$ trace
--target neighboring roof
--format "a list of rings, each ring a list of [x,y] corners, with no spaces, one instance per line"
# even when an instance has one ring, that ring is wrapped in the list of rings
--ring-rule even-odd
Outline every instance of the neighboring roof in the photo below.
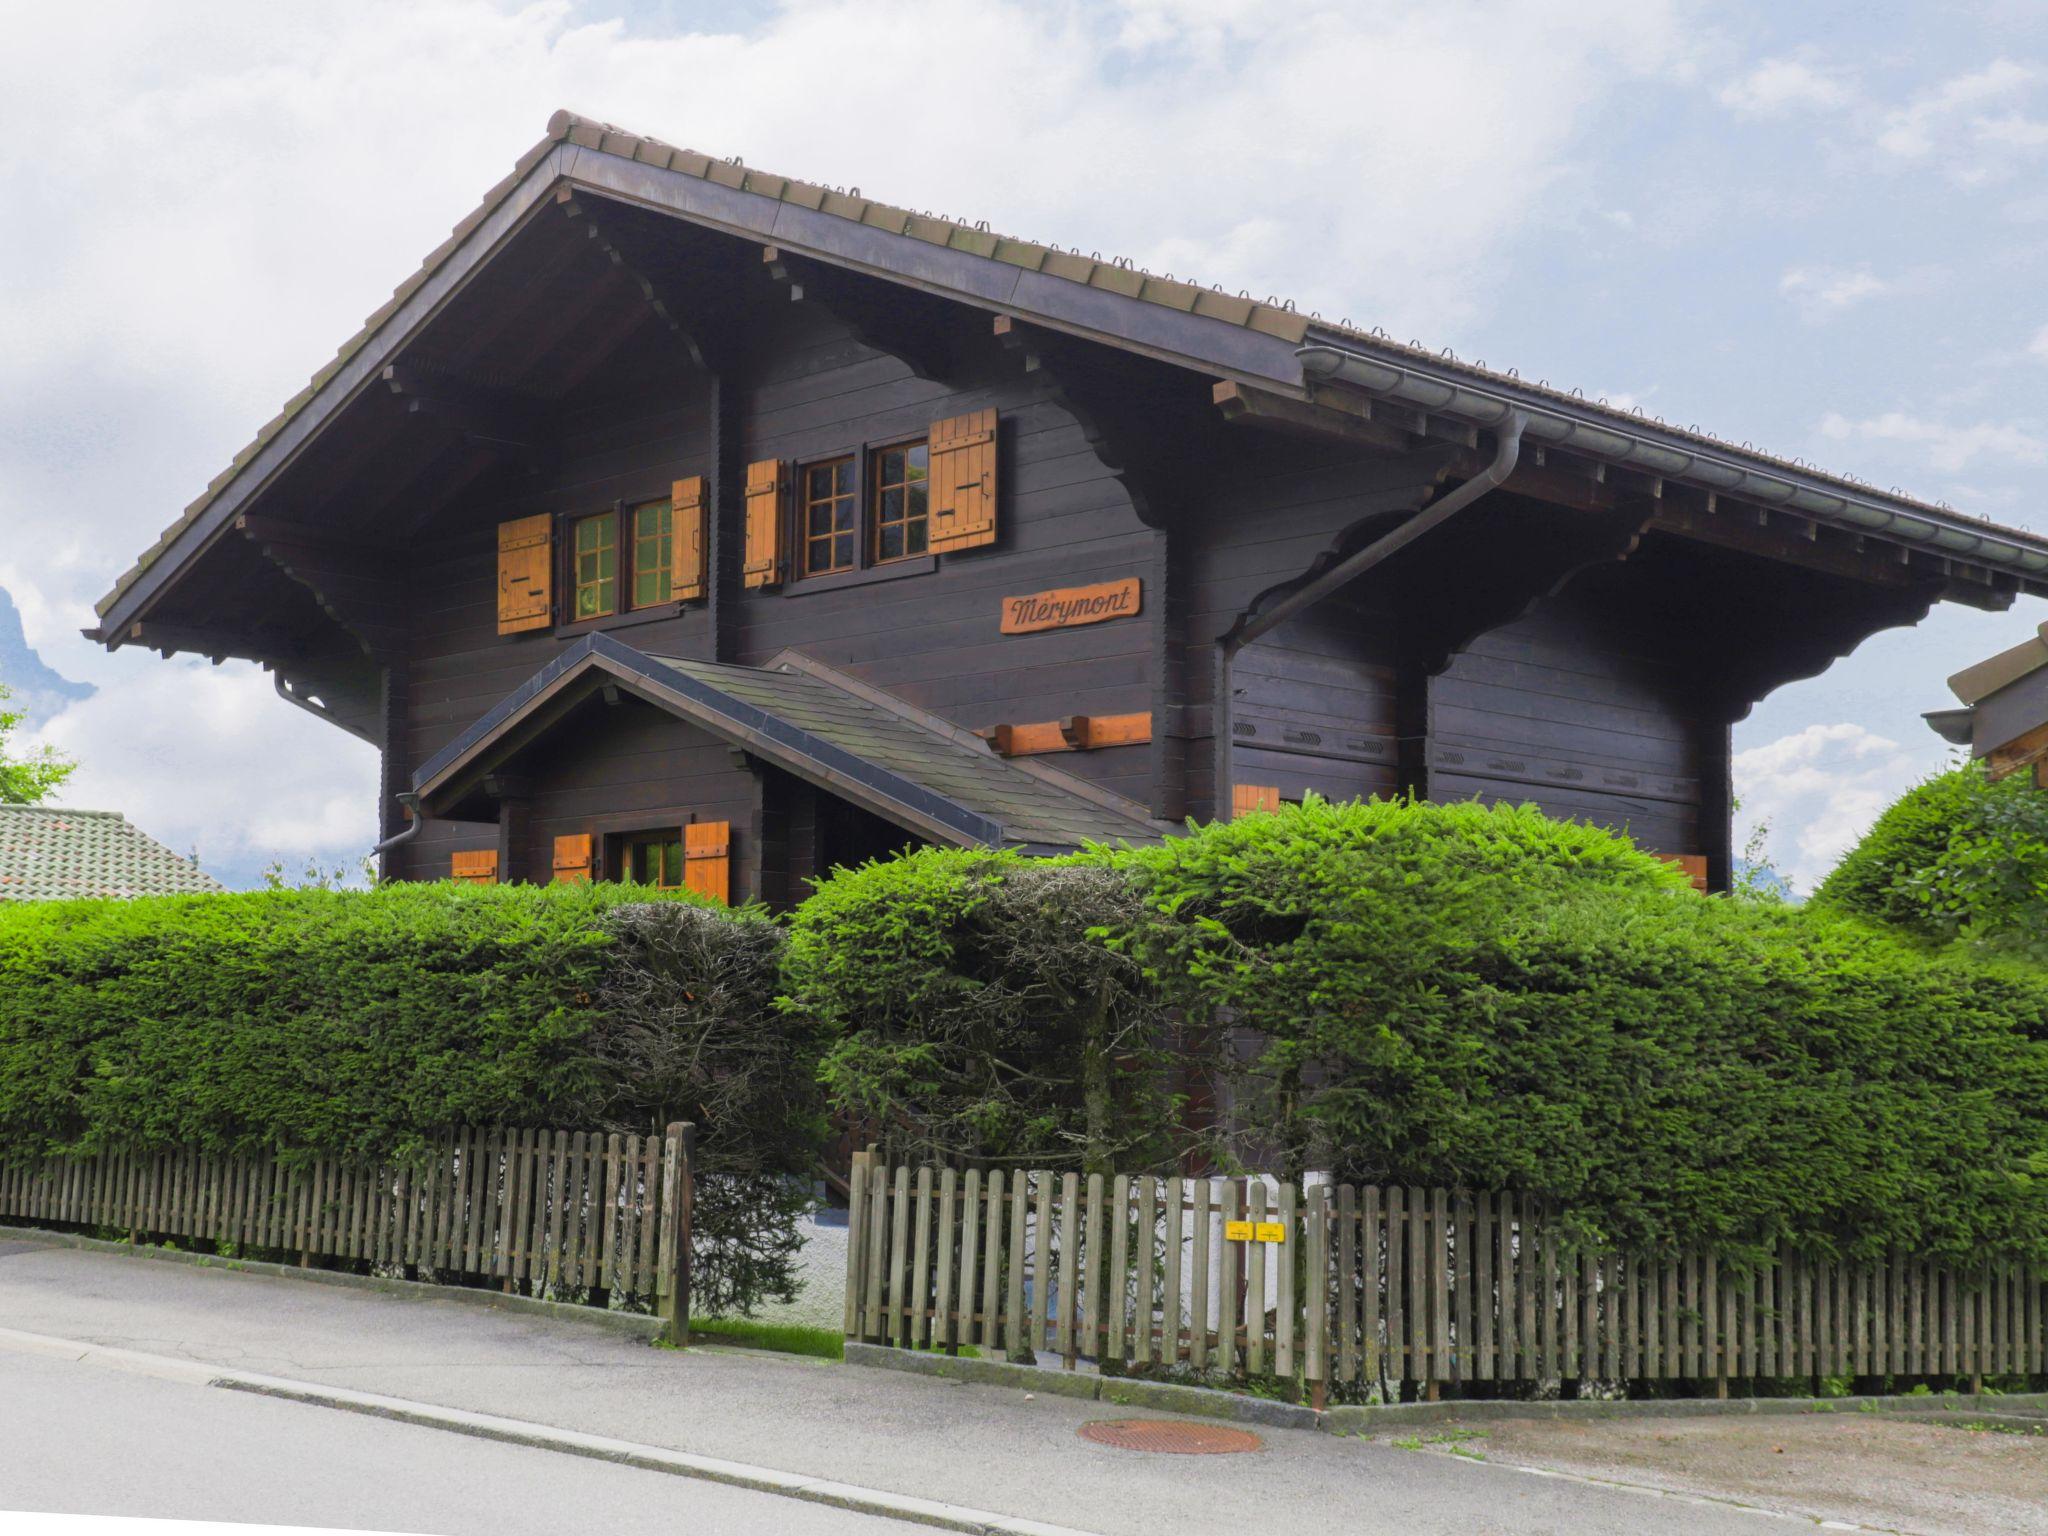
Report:
[[[0,805],[0,901],[17,901],[220,892],[225,887],[191,863],[153,841],[116,812]]]
[[[2048,667],[2048,623],[2043,623],[2035,637],[1954,674],[1948,681],[1951,690],[1964,706],[1974,706],[1988,696],[2005,688],[2043,667]]]
[[[1001,758],[975,735],[801,655],[787,651],[762,668],[649,655],[596,633],[570,646],[418,770],[412,787],[424,800],[470,781],[531,738],[522,731],[595,671],[618,681],[639,698],[710,731],[829,791],[942,843],[1021,847],[1034,853],[1070,849],[1087,842],[1157,842],[1171,830],[1136,804],[1086,781],[1036,762]]]
[[[1381,375],[1393,397],[1433,412],[1437,394],[1479,403],[1481,423],[1501,400],[1534,405],[1543,421],[1587,424],[1572,449],[1803,510],[1859,530],[1927,542],[1939,552],[2015,570],[2038,582],[2048,573],[2048,540],[1713,437],[1474,364],[1311,314],[1273,295],[1263,300],[1135,268],[1130,262],[999,234],[988,227],[868,199],[851,190],[809,183],[678,147],[563,111],[553,114],[546,133],[420,267],[179,517],[97,605],[104,619],[127,591],[390,322],[416,324],[408,305],[469,241],[503,238],[501,212],[523,217],[536,199],[526,182],[536,172],[677,211],[678,199],[655,196],[647,175],[666,172],[703,185],[681,211],[703,223],[1114,341],[1131,339],[1132,328],[1113,317],[1133,302],[1154,314],[1203,322],[1160,331],[1171,343],[1155,351],[1300,389],[1336,371],[1334,352],[1363,365],[1344,375],[1350,383]],[[870,236],[900,245],[886,260]]]
[[[1935,732],[1954,745],[1970,747],[1973,758],[1986,761],[1994,778],[2028,765],[2036,767],[2037,780],[2048,788],[2048,623],[2043,624],[2036,636],[1953,675],[1948,683],[1962,707],[1927,712],[1923,717]]]

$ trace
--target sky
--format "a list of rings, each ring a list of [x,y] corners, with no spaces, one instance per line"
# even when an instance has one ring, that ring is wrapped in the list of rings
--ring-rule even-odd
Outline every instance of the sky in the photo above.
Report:
[[[62,802],[116,810],[237,885],[270,864],[353,864],[374,840],[374,752],[278,700],[258,667],[102,651],[81,639],[95,600],[566,108],[673,142],[880,197],[1316,310],[1995,519],[2048,532],[2048,8],[2015,0],[1934,5],[1583,0],[1272,6],[1264,0],[860,0],[745,5],[243,0],[0,3],[0,577],[42,662],[94,690],[38,724],[38,734],[83,763]],[[1807,890],[1892,798],[1948,759],[1918,714],[1948,702],[1944,678],[2048,621],[2048,603],[2027,599],[2002,616],[1946,605],[1920,627],[1878,635],[1823,677],[1780,689],[1736,729],[1743,830],[1762,821],[1775,864]]]

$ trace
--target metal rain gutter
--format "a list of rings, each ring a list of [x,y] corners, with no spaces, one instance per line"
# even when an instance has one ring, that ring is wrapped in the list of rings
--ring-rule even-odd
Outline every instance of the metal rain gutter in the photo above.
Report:
[[[1483,427],[1499,427],[1514,411],[1525,413],[1527,438],[1664,478],[1680,479],[1772,508],[1780,508],[2035,578],[2048,577],[2048,548],[1878,501],[1824,483],[1758,469],[1704,450],[1677,435],[1569,416],[1542,393],[1493,382],[1484,383],[1318,341],[1298,348],[1295,355],[1311,380],[1341,380],[1379,397]]]

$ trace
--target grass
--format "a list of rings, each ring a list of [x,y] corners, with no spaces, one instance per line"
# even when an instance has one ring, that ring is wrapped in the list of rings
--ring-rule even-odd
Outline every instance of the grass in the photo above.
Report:
[[[691,1321],[692,1341],[716,1342],[838,1361],[843,1359],[843,1340],[838,1331],[794,1324],[773,1324],[738,1318],[698,1318]]]

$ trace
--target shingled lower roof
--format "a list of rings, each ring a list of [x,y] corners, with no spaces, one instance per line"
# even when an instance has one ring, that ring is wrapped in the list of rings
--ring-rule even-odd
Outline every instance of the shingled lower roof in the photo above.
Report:
[[[177,856],[139,831],[117,812],[0,805],[0,901],[19,901],[221,892],[225,887],[187,860]]]
[[[1298,311],[1294,303],[1152,274],[1129,263],[997,233],[987,226],[879,202],[852,191],[768,173],[559,110],[546,133],[419,268],[178,518],[96,606],[105,620],[140,578],[251,468],[267,479],[266,448],[342,375],[372,341],[394,346],[416,321],[412,302],[470,242],[502,238],[504,215],[522,216],[531,175],[589,185],[609,195],[640,196],[634,176],[677,175],[699,190],[690,217],[852,266],[870,265],[854,252],[856,235],[898,241],[906,253],[885,264],[892,275],[1083,332],[1113,338],[1119,328],[1111,312],[1130,306],[1192,322],[1204,355],[1189,360],[1223,376],[1240,372],[1302,390],[1310,381],[1302,361],[1340,350],[1401,379],[1409,395],[1467,394],[1478,400],[1508,395],[1560,419],[1584,423],[1587,452],[1634,462],[1641,446],[1610,452],[1599,445],[1649,434],[1660,446],[1649,457],[1698,461],[1706,487],[1733,490],[1727,472],[1771,504],[1854,505],[1859,515],[1843,519],[1858,532],[1898,525],[1940,552],[2006,566],[2036,581],[2048,579],[2048,540],[1754,449],[1658,421],[1438,351]],[[960,258],[981,258],[985,273],[968,274]]]
[[[797,653],[785,652],[764,668],[649,655],[600,634],[583,637],[514,691],[417,771],[413,785],[428,810],[455,798],[552,721],[551,710],[601,679],[616,680],[636,696],[887,819],[940,843],[1016,847],[1039,853],[1069,850],[1090,842],[1156,842],[1173,830],[1134,803],[1077,777],[1032,761],[1002,758],[975,735]]]

